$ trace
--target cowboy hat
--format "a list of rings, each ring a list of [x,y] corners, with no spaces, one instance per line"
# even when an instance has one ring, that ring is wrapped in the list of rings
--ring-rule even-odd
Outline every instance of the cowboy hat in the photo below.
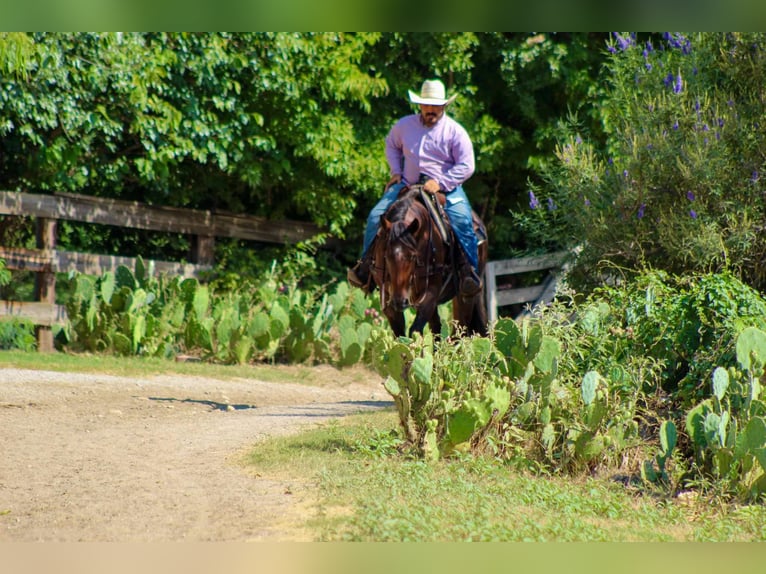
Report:
[[[452,95],[449,99],[445,98],[445,88],[443,83],[439,80],[425,80],[422,85],[420,94],[419,95],[408,89],[410,101],[417,104],[421,104],[441,106],[445,106],[450,104],[456,99],[457,95]]]

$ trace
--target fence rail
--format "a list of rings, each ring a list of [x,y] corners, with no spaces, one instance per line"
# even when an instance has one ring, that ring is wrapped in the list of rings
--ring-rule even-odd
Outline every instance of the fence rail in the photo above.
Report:
[[[165,273],[187,277],[197,276],[212,267],[215,237],[226,237],[272,243],[288,244],[309,239],[322,231],[319,227],[309,223],[290,221],[275,222],[259,217],[162,206],[152,206],[134,202],[63,193],[48,195],[0,191],[0,215],[37,218],[37,250],[0,246],[0,257],[9,269],[35,272],[35,302],[0,301],[0,318],[22,318],[31,320],[37,327],[38,349],[45,352],[53,349],[51,325],[66,322],[65,308],[55,304],[55,273],[73,271],[91,275],[101,275],[122,265],[135,269],[137,258],[62,251],[56,249],[56,221],[65,220],[192,235],[191,263],[151,260],[143,261],[151,274]],[[497,320],[499,308],[512,305],[535,306],[552,300],[555,294],[557,279],[568,256],[568,252],[557,252],[544,255],[488,262],[485,273],[488,317],[491,323]],[[536,285],[513,287],[519,283],[515,276],[547,270],[543,280]]]
[[[0,215],[36,218],[37,249],[25,249],[0,246],[0,257],[9,269],[35,272],[35,302],[0,301],[0,317],[30,319],[36,326],[39,351],[53,351],[52,325],[65,322],[66,314],[63,307],[55,304],[55,273],[73,271],[98,276],[121,265],[134,268],[138,258],[62,251],[56,249],[57,220],[65,220],[192,235],[191,263],[148,260],[143,262],[151,274],[164,273],[192,277],[212,268],[214,261],[214,243],[216,236],[280,244],[288,244],[310,239],[322,231],[317,225],[294,221],[271,221],[261,217],[143,204],[135,202],[64,193],[50,195],[0,191]]]
[[[563,269],[569,253],[565,251],[561,251],[543,255],[488,262],[485,271],[485,283],[488,318],[491,323],[497,320],[499,307],[524,304],[530,308],[552,301],[555,295],[557,282],[560,273]],[[521,275],[539,271],[548,271],[540,283],[531,286],[513,287],[514,283],[521,282],[515,277],[508,277]],[[505,277],[507,282],[500,283],[500,277]],[[510,283],[510,287],[503,286]]]

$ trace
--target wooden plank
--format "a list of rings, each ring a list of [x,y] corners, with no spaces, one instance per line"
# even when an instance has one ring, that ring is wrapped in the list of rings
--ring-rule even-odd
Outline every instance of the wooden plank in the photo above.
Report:
[[[0,301],[0,320],[21,319],[26,319],[36,325],[47,326],[51,326],[54,324],[64,324],[67,320],[67,314],[64,306],[47,303],[34,302]]]
[[[137,258],[120,256],[113,256],[57,251],[52,265],[59,272],[66,272],[75,270],[85,274],[99,276],[108,271],[115,271],[121,264],[132,270],[135,269]],[[187,277],[197,277],[203,272],[213,268],[209,265],[199,265],[156,260],[144,260],[144,265],[151,276],[163,274]]]
[[[562,251],[539,256],[535,256],[496,261],[490,262],[494,268],[494,272],[496,276],[515,274],[554,268],[560,267],[569,254],[567,251]]]
[[[52,270],[53,260],[55,255],[54,251],[33,250],[22,248],[9,248],[0,246],[0,259],[4,260],[7,268],[15,270],[25,270],[35,272],[48,271]]]
[[[304,241],[321,232],[320,228],[312,223],[293,221],[271,221],[262,217],[162,206],[152,206],[136,202],[65,193],[50,195],[0,191],[0,214],[43,217],[158,231],[206,236],[227,237],[282,244]]]
[[[536,285],[534,286],[519,288],[497,291],[496,298],[498,307],[514,304],[533,302],[537,301],[543,291],[543,285]]]
[[[99,276],[108,271],[115,271],[119,265],[124,265],[131,270],[135,269],[137,258],[129,257],[101,255],[51,250],[36,250],[0,247],[0,259],[5,259],[7,268],[18,270],[62,272],[77,271],[84,274]],[[170,275],[179,275],[185,277],[198,277],[203,272],[213,268],[208,265],[200,265],[154,260],[144,260],[144,264],[151,275],[165,274]]]

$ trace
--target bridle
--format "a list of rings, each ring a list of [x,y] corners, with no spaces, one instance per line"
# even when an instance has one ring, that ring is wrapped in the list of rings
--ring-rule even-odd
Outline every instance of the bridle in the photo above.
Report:
[[[451,266],[436,262],[436,249],[434,243],[434,235],[438,232],[428,209],[422,206],[425,214],[420,213],[417,217],[420,222],[427,221],[430,228],[426,250],[430,256],[424,259],[421,255],[421,250],[415,245],[408,245],[406,241],[401,241],[401,235],[395,237],[392,233],[388,232],[384,249],[384,254],[389,254],[395,244],[408,252],[408,261],[414,261],[414,272],[409,276],[410,286],[415,293],[417,279],[425,279],[425,283],[419,296],[412,306],[416,308],[422,304],[428,294],[431,280],[435,275],[444,275],[447,270],[446,280],[442,282],[440,291],[437,295],[437,300],[441,297],[451,278],[449,274],[452,272]],[[382,283],[385,287],[389,282],[388,266],[384,260],[382,272]],[[386,290],[384,286],[381,290],[381,306],[385,308],[390,303],[386,301]],[[415,202],[407,210],[416,209]],[[384,259],[389,258],[384,255]]]

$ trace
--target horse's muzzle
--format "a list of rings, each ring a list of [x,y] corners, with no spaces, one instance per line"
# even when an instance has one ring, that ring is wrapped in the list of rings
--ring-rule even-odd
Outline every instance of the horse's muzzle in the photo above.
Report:
[[[392,297],[389,302],[389,304],[395,312],[402,312],[411,307],[411,302],[409,297]]]

